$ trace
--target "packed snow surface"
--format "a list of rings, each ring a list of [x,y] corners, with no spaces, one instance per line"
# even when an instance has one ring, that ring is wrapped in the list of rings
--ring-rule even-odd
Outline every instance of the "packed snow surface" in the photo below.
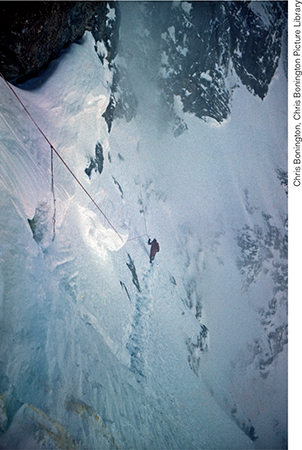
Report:
[[[287,208],[286,196],[275,171],[286,168],[286,81],[282,68],[278,69],[264,102],[241,87],[234,93],[230,118],[221,125],[184,114],[189,129],[177,138],[158,124],[158,95],[152,83],[136,85],[139,107],[136,118],[128,123],[123,119],[116,120],[109,135],[103,115],[109,101],[112,74],[109,67],[102,64],[95,50],[92,35],[87,32],[82,40],[66,49],[42,74],[15,90],[52,144],[113,225],[114,230],[59,159],[54,154],[55,213],[55,235],[53,228],[54,200],[51,188],[51,154],[49,146],[1,79],[1,101],[0,118],[1,148],[1,278],[0,293],[1,323],[0,410],[1,448],[12,449],[64,448],[73,449],[222,449],[279,448],[286,431],[286,347],[274,352],[260,315],[274,296],[273,268],[280,267],[280,252],[271,248],[272,259],[263,254],[261,270],[245,266],[241,272],[237,263],[242,255],[236,239],[247,225],[252,232],[264,233],[268,222],[283,231]],[[84,172],[98,142],[102,145],[105,165],[101,174],[94,170],[89,178]],[[160,241],[160,249],[153,264],[149,264],[147,235]],[[281,299],[273,321],[276,328],[286,323],[286,307]],[[203,348],[197,345],[202,325],[208,330]],[[264,370],[258,359],[266,353],[274,357]],[[189,3],[182,6],[189,11]],[[263,214],[272,218],[265,221]]]

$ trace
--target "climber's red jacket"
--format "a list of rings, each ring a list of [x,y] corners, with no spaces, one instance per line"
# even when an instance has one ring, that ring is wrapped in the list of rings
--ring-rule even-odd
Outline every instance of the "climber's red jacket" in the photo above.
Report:
[[[160,251],[160,247],[159,244],[155,238],[152,242],[150,238],[149,237],[148,244],[151,245],[150,254],[150,263],[152,262],[155,257],[156,253]]]

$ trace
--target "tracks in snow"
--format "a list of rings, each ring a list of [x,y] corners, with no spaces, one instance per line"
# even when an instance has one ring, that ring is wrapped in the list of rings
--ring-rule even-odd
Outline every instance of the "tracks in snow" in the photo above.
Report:
[[[126,346],[130,354],[130,369],[135,375],[138,382],[141,382],[147,375],[148,370],[147,367],[147,357],[150,335],[151,337],[151,328],[150,314],[153,308],[153,297],[151,291],[152,274],[154,270],[153,265],[150,268],[144,271],[141,284],[138,285],[135,300],[135,313],[133,319],[131,332],[127,346]]]

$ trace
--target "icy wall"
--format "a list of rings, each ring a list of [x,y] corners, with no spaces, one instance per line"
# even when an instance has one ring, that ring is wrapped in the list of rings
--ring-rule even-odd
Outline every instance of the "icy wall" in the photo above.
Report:
[[[203,111],[202,116],[184,106],[185,91],[178,91],[177,68],[171,61],[173,54],[193,57],[199,30],[189,38],[188,29],[196,30],[194,6],[192,2],[158,2],[150,3],[122,2],[120,6],[120,38],[116,56],[112,61],[108,44],[89,33],[66,49],[36,77],[14,88],[54,147],[106,215],[114,229],[102,215],[58,157],[54,155],[54,193],[52,187],[50,147],[2,80],[0,117],[1,261],[0,286],[0,448],[7,449],[222,449],[287,449],[287,124],[285,20],[286,12],[282,2],[254,5],[231,2],[199,5],[203,23],[202,43],[207,34],[218,58],[223,40],[214,17],[225,17],[226,23],[238,28],[241,16],[246,34],[267,36],[268,44],[252,57],[265,62],[265,95],[246,85],[235,60],[241,47],[241,59],[247,58],[243,41],[218,69],[221,85],[231,87],[227,103],[228,115],[214,116]],[[218,78],[204,66],[196,86],[206,86],[205,97],[214,96]],[[110,34],[119,15],[113,3],[106,5],[105,23]],[[148,236],[158,238],[160,251],[150,265]],[[179,51],[177,38],[188,44]],[[150,29],[153,19],[158,26]]]

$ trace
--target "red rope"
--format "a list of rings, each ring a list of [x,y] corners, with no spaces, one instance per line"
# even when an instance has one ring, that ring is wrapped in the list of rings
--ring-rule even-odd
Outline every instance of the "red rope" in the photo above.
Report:
[[[51,150],[53,150],[61,161],[83,190],[92,202],[103,216],[110,226],[115,232],[124,243],[123,239],[116,229],[109,220],[108,218],[95,201],[73,172],[69,167],[60,154],[55,148],[42,130],[38,125],[19,97],[11,86],[4,77],[0,71],[0,75],[8,87],[17,99],[36,127],[50,146]]]

